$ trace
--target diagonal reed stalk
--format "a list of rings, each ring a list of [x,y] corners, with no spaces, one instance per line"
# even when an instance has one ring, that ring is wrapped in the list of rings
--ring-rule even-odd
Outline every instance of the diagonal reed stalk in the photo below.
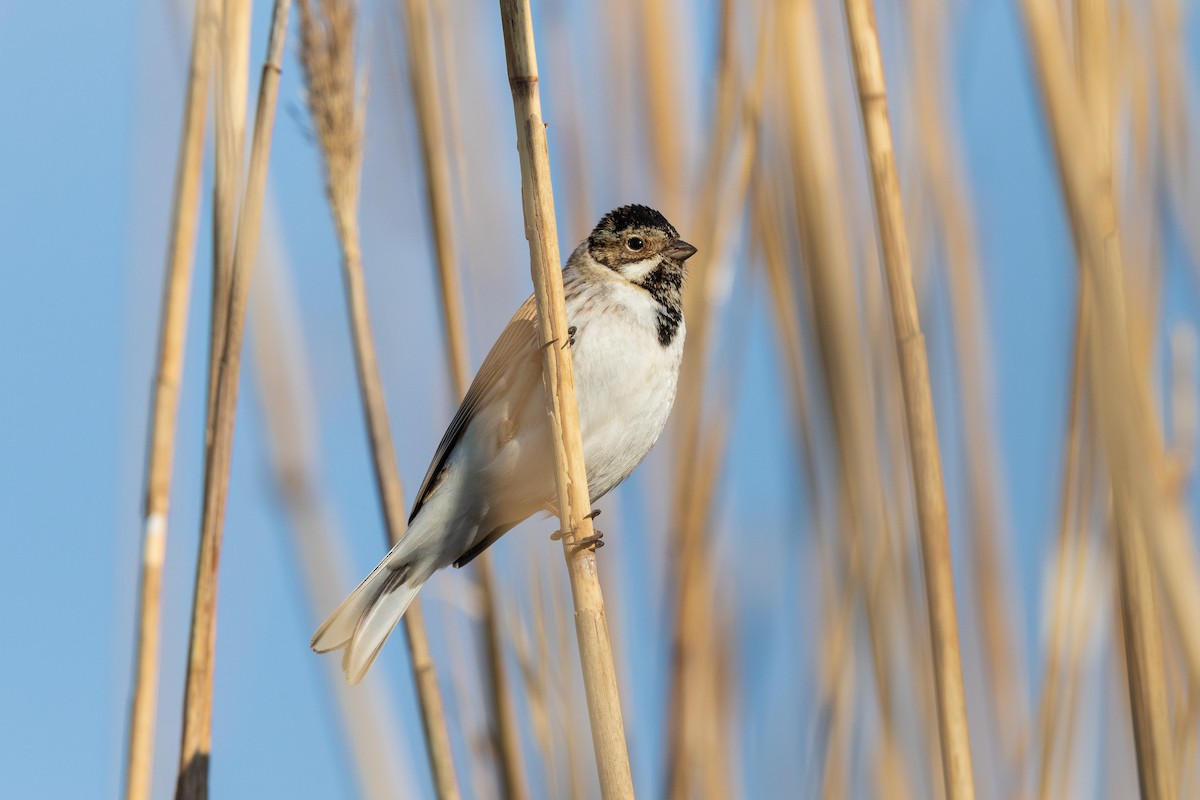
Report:
[[[1148,452],[1156,437],[1146,394],[1138,382],[1132,359],[1131,325],[1125,298],[1125,272],[1115,194],[1106,141],[1096,136],[1088,106],[1090,96],[1081,91],[1065,55],[1066,49],[1058,15],[1035,0],[1023,0],[1022,10],[1055,150],[1067,208],[1082,269],[1086,271],[1096,314],[1087,348],[1089,386],[1112,489],[1117,572],[1128,690],[1140,788],[1144,799],[1175,798],[1177,790],[1171,749],[1159,623],[1149,561],[1151,552],[1161,558],[1162,548],[1156,546],[1161,526],[1155,458]],[[1173,602],[1169,602],[1186,645],[1188,628]],[[1177,597],[1167,579],[1167,600]]]
[[[214,426],[216,375],[220,367],[227,322],[239,185],[243,166],[245,114],[247,89],[251,3],[247,0],[217,0],[222,8],[219,27],[214,110],[214,171],[212,232],[213,236],[213,273],[211,289],[210,328],[213,334],[209,349],[206,442],[211,440]]]
[[[352,331],[355,359],[376,480],[389,542],[394,545],[403,536],[406,526],[403,487],[397,467],[369,316],[357,219],[362,155],[363,100],[354,45],[356,10],[353,0],[304,0],[300,0],[301,63],[308,91],[306,95],[324,160],[327,194],[342,255],[343,276]],[[442,699],[419,603],[414,601],[403,618],[434,784],[439,798],[457,798],[459,794]]]
[[[561,524],[563,551],[571,583],[580,659],[601,793],[604,800],[634,797],[617,681],[594,548],[576,544],[593,533],[570,349],[552,344],[544,348],[544,379],[554,452],[557,508]],[[568,334],[545,123],[542,118],[532,20],[528,0],[499,0],[508,75],[511,90],[522,179],[522,203],[542,342],[566,342]]]
[[[1000,745],[1000,777],[1010,787],[1021,780],[1027,691],[1015,638],[1011,603],[1005,601],[1008,582],[1001,488],[998,482],[991,393],[990,356],[974,215],[966,185],[963,181],[961,136],[946,105],[945,76],[952,74],[947,58],[946,36],[951,8],[946,0],[922,0],[911,5],[913,42],[928,43],[912,48],[913,84],[912,101],[920,130],[916,138],[922,174],[932,197],[933,209],[942,244],[953,322],[955,366],[966,472],[966,489],[971,535],[964,538],[970,557],[975,610],[980,625],[985,682],[994,688],[984,694]]]
[[[710,365],[712,333],[717,324],[719,287],[731,268],[724,254],[740,225],[758,148],[762,89],[766,74],[768,6],[757,15],[757,59],[752,73],[740,76],[732,2],[724,0],[718,7],[718,48],[712,131],[704,166],[703,190],[690,227],[698,230],[698,249],[705,255],[692,267],[684,294],[685,317],[689,320],[689,341],[681,372],[675,424],[678,453],[673,514],[675,558],[671,560],[670,589],[675,603],[667,730],[666,797],[691,797],[696,789],[702,796],[721,797],[732,791],[722,774],[729,755],[726,740],[729,728],[717,704],[722,688],[717,680],[727,665],[713,630],[715,584],[709,560],[709,526],[714,495],[702,487],[715,481],[724,461],[724,446],[715,431],[721,426],[707,414],[705,384]],[[650,52],[647,59],[660,59],[661,53]]]
[[[894,659],[888,618],[895,605],[878,596],[894,583],[876,572],[895,563],[883,533],[886,513],[877,450],[878,434],[872,400],[874,392],[867,354],[850,240],[835,130],[828,101],[816,2],[790,2],[780,34],[792,38],[794,46],[781,48],[787,55],[787,99],[799,235],[808,283],[826,406],[831,410],[837,451],[832,459],[835,463],[840,541],[847,548],[856,590],[861,590],[871,649],[872,674],[881,722],[881,747],[887,764],[899,763],[887,755],[898,751],[893,693],[888,672]],[[897,770],[888,791],[898,799],[912,795],[907,778]]]
[[[289,278],[289,264],[269,211],[264,224],[264,242],[248,311],[251,330],[252,372],[256,380],[270,458],[281,501],[288,516],[311,612],[321,615],[312,621],[315,626],[343,597],[344,587],[351,577],[321,472],[316,439],[318,420],[315,412],[309,354],[305,350],[297,299]],[[356,769],[358,794],[364,800],[381,800],[414,796],[412,773],[404,753],[392,710],[394,706],[381,685],[349,687],[336,660],[321,660],[326,685],[337,704],[348,753]]]
[[[257,249],[288,18],[291,0],[275,0],[266,59],[263,65],[245,190],[235,240],[226,332],[214,396],[213,435],[206,448],[203,510],[188,659],[179,772],[176,790],[177,800],[198,800],[207,797],[211,733],[212,697],[216,625],[216,587],[230,468],[248,289]]]
[[[454,220],[450,173],[442,105],[438,86],[429,0],[404,0],[404,6],[414,109],[418,123],[431,237],[435,249],[442,309],[446,360],[452,376],[456,400],[462,401],[470,384],[464,309],[454,241]],[[482,595],[482,617],[485,651],[485,675],[494,728],[493,734],[504,796],[510,800],[519,800],[527,795],[516,712],[507,680],[497,594],[490,553],[484,552],[476,559],[475,566]]]
[[[1086,288],[1081,285],[1077,301],[1068,410],[1067,437],[1062,474],[1063,484],[1058,523],[1058,539],[1054,597],[1037,720],[1037,734],[1040,747],[1037,765],[1037,797],[1041,800],[1049,800],[1054,767],[1054,755],[1057,742],[1057,718],[1061,656],[1065,653],[1066,625],[1068,596],[1066,572],[1069,552],[1079,562],[1081,545],[1071,534],[1079,528],[1072,512],[1079,497],[1087,492],[1079,473],[1085,405],[1083,395],[1084,346],[1086,339],[1090,305],[1086,301]]]
[[[873,193],[899,358],[918,514],[921,548],[930,623],[945,790],[949,800],[969,800],[975,796],[956,613],[946,505],[926,352],[919,319],[888,114],[886,92],[872,0],[844,0],[846,22],[870,164]]]
[[[218,15],[215,0],[196,0],[183,122],[178,155],[167,252],[156,369],[149,430],[133,681],[127,734],[124,797],[128,800],[147,800],[151,792],[161,633],[161,579],[166,546],[171,481],[177,426],[177,415],[198,222],[207,98]]]

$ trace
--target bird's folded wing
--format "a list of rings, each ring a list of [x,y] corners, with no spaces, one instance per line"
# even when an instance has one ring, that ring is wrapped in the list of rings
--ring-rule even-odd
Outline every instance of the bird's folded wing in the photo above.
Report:
[[[540,368],[535,299],[531,295],[521,306],[506,327],[483,362],[457,412],[451,422],[438,447],[430,467],[416,496],[410,516],[410,523],[438,483],[451,455],[466,429],[481,408],[487,405],[500,393],[506,393],[522,397],[527,396],[530,386],[515,387],[515,383],[532,384],[541,374]]]

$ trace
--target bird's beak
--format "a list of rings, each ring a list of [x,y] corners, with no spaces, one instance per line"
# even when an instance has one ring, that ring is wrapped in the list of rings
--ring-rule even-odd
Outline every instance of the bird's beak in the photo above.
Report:
[[[668,258],[682,262],[686,260],[697,252],[697,248],[689,243],[680,239],[674,239],[663,254]]]

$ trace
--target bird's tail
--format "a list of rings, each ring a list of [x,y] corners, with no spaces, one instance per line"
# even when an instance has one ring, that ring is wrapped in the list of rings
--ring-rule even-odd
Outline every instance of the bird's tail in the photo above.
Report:
[[[368,671],[389,635],[401,618],[428,576],[427,571],[414,569],[412,561],[396,563],[393,552],[377,566],[319,628],[312,638],[311,647],[315,652],[325,652],[345,648],[342,663],[347,682],[356,685]]]

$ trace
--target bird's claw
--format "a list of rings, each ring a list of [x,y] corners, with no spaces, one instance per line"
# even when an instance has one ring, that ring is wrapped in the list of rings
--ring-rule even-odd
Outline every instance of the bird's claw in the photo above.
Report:
[[[603,535],[602,531],[595,531],[593,535],[578,540],[573,544],[575,551],[591,548],[593,551],[604,546]]]
[[[599,531],[594,531],[593,535],[579,539],[572,543],[572,547],[577,551],[581,549],[591,548],[594,550],[604,546],[603,536],[603,532]],[[561,530],[557,530],[552,533],[550,537],[552,541],[561,541],[564,537],[564,532]],[[599,510],[595,510],[584,518],[586,519],[593,519],[600,514]]]
[[[574,345],[575,341],[574,337],[577,331],[577,326],[570,326],[567,331],[569,337],[566,343],[562,347],[562,349]]]

